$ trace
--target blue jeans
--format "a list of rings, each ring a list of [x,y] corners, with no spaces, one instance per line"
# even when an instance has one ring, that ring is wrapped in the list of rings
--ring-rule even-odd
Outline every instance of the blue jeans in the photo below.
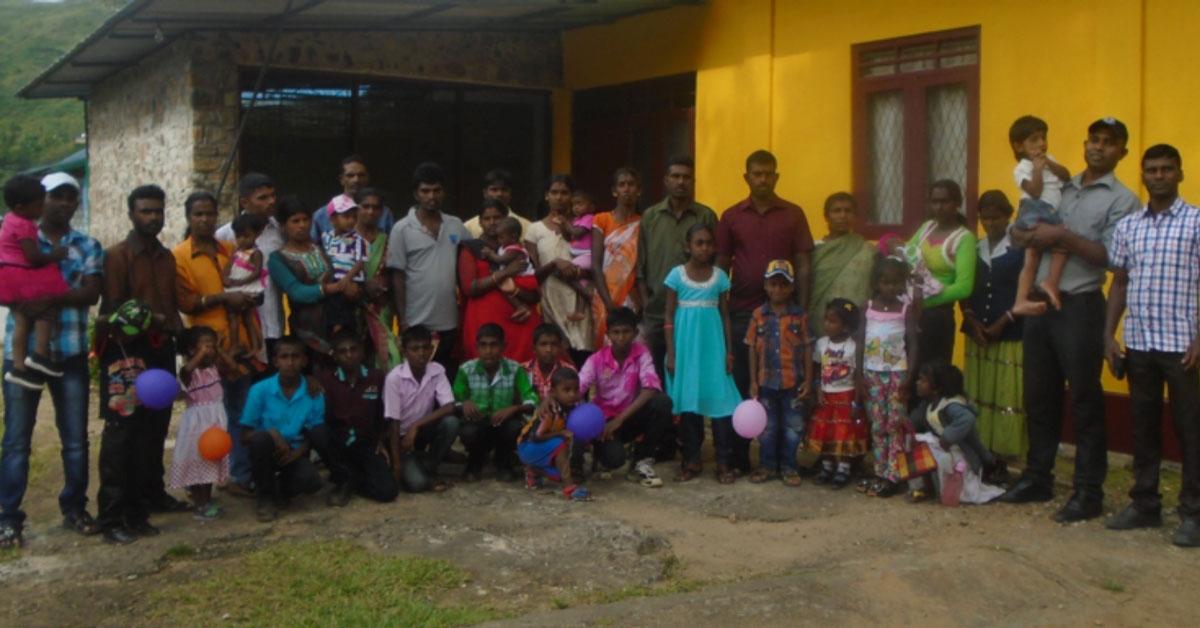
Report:
[[[796,459],[797,451],[804,435],[804,417],[801,409],[793,407],[792,402],[796,396],[796,390],[779,390],[760,387],[758,399],[767,411],[767,424],[765,430],[759,438],[760,444],[760,468],[767,470],[784,472],[797,470]]]
[[[47,379],[60,439],[65,482],[59,497],[60,510],[64,516],[78,514],[85,509],[87,502],[89,455],[87,427],[89,396],[88,366],[85,354],[67,359],[63,364],[64,377]],[[3,388],[5,429],[0,456],[0,523],[21,527],[26,514],[20,509],[27,486],[31,444],[41,393],[5,382]],[[6,372],[12,368],[12,360],[5,360],[3,367]]]
[[[227,416],[227,430],[233,442],[230,460],[230,476],[232,481],[244,485],[249,485],[252,480],[252,470],[246,445],[242,443],[241,435],[240,418],[249,390],[254,382],[250,375],[245,375],[236,380],[224,382],[224,405]]]

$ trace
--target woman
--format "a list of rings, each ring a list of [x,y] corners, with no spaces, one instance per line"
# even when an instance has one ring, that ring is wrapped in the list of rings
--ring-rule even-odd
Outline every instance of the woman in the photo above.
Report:
[[[515,296],[520,301],[533,307],[540,299],[537,277],[517,275],[526,268],[526,261],[516,261],[494,272],[490,269],[489,262],[480,255],[485,247],[497,252],[500,246],[497,234],[498,225],[508,214],[507,208],[498,200],[486,200],[479,215],[479,223],[482,233],[481,238],[463,242],[459,249],[458,268],[459,289],[465,301],[464,309],[460,326],[462,335],[461,346],[465,359],[476,358],[475,343],[476,333],[481,326],[488,323],[497,323],[504,329],[506,341],[505,357],[521,362],[530,361],[533,356],[533,331],[543,320],[534,307],[519,314],[499,287],[508,278],[513,278],[517,291]]]
[[[399,342],[392,330],[393,313],[388,291],[385,262],[388,238],[388,233],[380,230],[380,221],[385,210],[384,199],[374,188],[367,187],[359,190],[354,197],[358,207],[356,230],[369,244],[368,258],[365,267],[366,281],[364,285],[363,313],[376,367],[386,373],[401,362]]]
[[[918,252],[930,274],[942,284],[943,288],[939,293],[925,297],[919,321],[918,352],[918,364],[908,366],[919,371],[922,364],[935,361],[951,363],[956,333],[953,304],[970,296],[973,290],[976,260],[976,237],[965,227],[966,219],[961,213],[963,197],[959,185],[952,180],[939,180],[931,185],[929,195],[929,220],[922,225],[908,243],[910,249]]]
[[[994,453],[1007,457],[1024,456],[1028,446],[1023,398],[1023,352],[1021,319],[1013,316],[1011,310],[1016,300],[1018,280],[1023,264],[1023,249],[1011,246],[1007,228],[1013,213],[1013,207],[1002,191],[992,189],[981,196],[978,203],[978,215],[987,237],[979,241],[974,290],[969,300],[960,302],[964,318],[963,329],[967,336],[965,377],[968,396],[978,408],[977,427],[984,445]]]
[[[291,333],[299,337],[310,349],[315,359],[327,364],[332,351],[327,341],[323,301],[326,296],[342,292],[339,282],[329,281],[331,265],[323,249],[312,241],[310,233],[311,225],[310,212],[293,196],[280,200],[276,212],[276,218],[284,233],[285,243],[281,249],[270,255],[268,265],[270,277],[287,296],[290,312],[288,323]],[[357,290],[356,284],[348,284],[346,295],[352,298]]]
[[[596,292],[592,302],[595,333],[595,347],[604,346],[606,312],[615,307],[627,306],[639,312],[642,306],[637,301],[639,295],[635,289],[637,248],[641,216],[638,211],[637,202],[640,195],[640,175],[631,168],[620,168],[615,171],[612,192],[618,203],[612,211],[598,214],[594,218],[592,242],[592,276],[595,282]]]
[[[580,269],[571,262],[570,244],[561,234],[561,225],[571,223],[570,207],[574,184],[570,175],[558,174],[552,176],[546,187],[545,196],[548,212],[545,218],[530,225],[525,234],[527,251],[542,287],[541,311],[544,318],[563,329],[577,364],[582,364],[580,357],[585,358],[595,347],[591,317],[576,321],[570,320],[569,315],[575,310],[576,293],[564,279],[569,280],[579,277]]]
[[[870,292],[870,274],[877,255],[877,249],[853,231],[857,215],[857,203],[854,197],[846,192],[836,192],[827,198],[824,205],[824,216],[827,222],[829,234],[823,239],[817,242],[811,258],[812,274],[812,285],[808,318],[811,337],[818,338],[825,335],[823,327],[823,314],[828,303],[835,298],[843,298],[852,302],[861,309],[865,304]]]

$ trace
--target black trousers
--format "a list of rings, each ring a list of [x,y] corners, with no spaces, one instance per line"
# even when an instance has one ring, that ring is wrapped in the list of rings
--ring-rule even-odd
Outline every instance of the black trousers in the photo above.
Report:
[[[414,450],[404,455],[402,466],[402,484],[405,491],[412,493],[419,493],[434,489],[438,467],[458,436],[461,424],[458,417],[451,415],[444,417],[433,423],[420,428],[414,442]]]
[[[458,364],[458,344],[460,335],[458,328],[442,331],[437,331],[438,345],[432,359],[444,367],[449,381],[453,382],[457,372]]]
[[[643,459],[654,458],[667,430],[672,426],[672,401],[665,393],[657,392],[646,404],[623,423],[612,440],[602,441],[593,441],[593,456],[607,469],[617,469],[626,463],[626,444],[634,443],[631,465]],[[576,440],[572,451],[571,466],[577,468],[582,467],[585,444]]]
[[[338,437],[331,448],[336,461],[327,461],[331,474],[331,481],[336,483],[349,482],[352,488],[361,495],[378,502],[391,502],[398,496],[399,489],[386,456],[377,452],[377,441],[359,439],[348,445]]]
[[[247,448],[259,498],[282,498],[302,494],[313,494],[320,490],[324,484],[315,466],[307,455],[281,467],[275,460],[275,443],[270,434],[263,431],[253,433]],[[327,425],[320,424],[305,432],[305,437],[312,447],[328,464],[337,458],[331,447],[330,431]]]
[[[918,372],[923,365],[936,361],[949,363],[952,361],[957,333],[953,305],[948,304],[923,309],[919,318],[918,349],[918,363],[910,367]],[[909,389],[909,410],[914,409],[920,400],[916,394],[915,385],[916,377],[913,377],[913,383]]]
[[[736,386],[742,398],[749,398],[749,347],[742,341],[746,335],[753,313],[752,311],[730,311],[731,333],[733,337],[734,355],[734,366],[733,375]],[[751,467],[749,452],[751,440],[743,437],[732,431],[729,435],[730,451],[729,466],[737,470],[749,471]]]
[[[508,469],[518,462],[515,453],[516,441],[524,424],[524,418],[519,413],[497,426],[493,426],[490,419],[474,421],[462,420],[459,429],[459,435],[468,454],[467,471],[477,473],[481,471],[490,452],[495,452],[494,459],[497,469]]]
[[[1133,472],[1135,483],[1129,494],[1135,508],[1146,513],[1160,513],[1162,497],[1159,491],[1159,479],[1162,453],[1163,395],[1165,383],[1171,402],[1171,415],[1181,452],[1182,472],[1178,511],[1182,519],[1200,518],[1200,421],[1200,381],[1197,370],[1184,370],[1181,361],[1183,354],[1154,351],[1147,352],[1127,350],[1127,368],[1130,389],[1134,444]]]
[[[1063,295],[1063,309],[1058,311],[1051,309],[1041,316],[1027,318],[1024,324],[1024,390],[1029,442],[1027,467],[1022,476],[1048,488],[1053,482],[1053,469],[1063,427],[1066,386],[1070,389],[1071,416],[1076,442],[1075,470],[1073,479],[1074,491],[1083,498],[1103,500],[1102,486],[1107,472],[1106,412],[1100,379],[1103,360],[1105,300],[1100,291],[1075,295]]]

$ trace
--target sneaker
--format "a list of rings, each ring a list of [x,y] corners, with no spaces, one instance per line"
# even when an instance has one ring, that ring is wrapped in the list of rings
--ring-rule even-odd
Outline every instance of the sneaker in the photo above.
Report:
[[[223,515],[223,510],[214,502],[211,501],[206,504],[198,506],[194,509],[194,518],[203,521],[209,521],[218,519]]]
[[[13,370],[9,370],[4,375],[4,381],[30,390],[41,391],[45,383],[44,378],[39,372],[31,370],[25,370],[21,371]]]
[[[532,468],[526,467],[524,473],[525,485],[528,490],[540,490],[543,486],[543,481],[541,476],[534,470]]]
[[[663,482],[659,476],[655,473],[653,466],[655,458],[645,458],[632,465],[627,475],[628,480],[637,482],[647,488],[658,488],[662,486]]]
[[[63,376],[64,372],[58,368],[45,356],[34,354],[30,354],[25,358],[24,363],[27,368],[38,371],[47,376],[57,378]]]

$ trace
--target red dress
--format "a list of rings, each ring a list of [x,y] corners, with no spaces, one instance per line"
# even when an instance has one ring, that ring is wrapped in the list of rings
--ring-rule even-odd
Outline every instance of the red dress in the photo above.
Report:
[[[511,320],[510,315],[514,312],[514,308],[499,290],[492,290],[478,297],[470,298],[472,281],[489,277],[492,272],[487,261],[476,256],[472,251],[473,246],[478,246],[479,240],[464,243],[459,249],[458,274],[460,288],[464,303],[460,329],[462,334],[460,344],[463,360],[477,357],[475,348],[477,330],[484,324],[497,323],[504,329],[507,348],[503,356],[522,363],[533,358],[533,330],[543,322],[535,305],[529,306],[531,314],[524,322],[518,323]],[[517,286],[523,290],[540,290],[535,276],[512,277]]]

